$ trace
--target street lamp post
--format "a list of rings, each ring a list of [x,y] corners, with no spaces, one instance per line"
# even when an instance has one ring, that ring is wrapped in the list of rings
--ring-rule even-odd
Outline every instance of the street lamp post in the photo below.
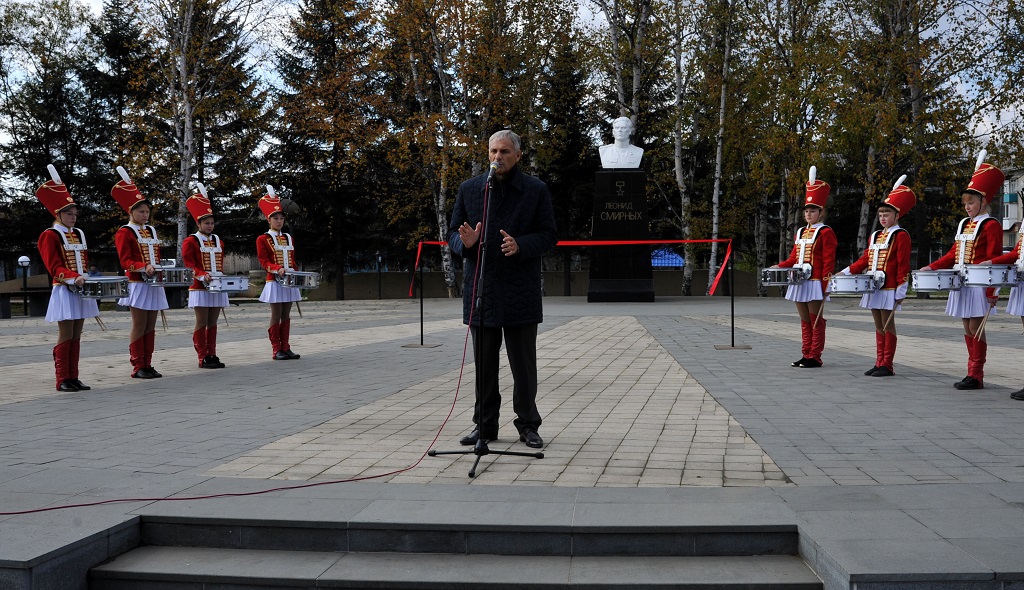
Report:
[[[22,268],[23,286],[23,307],[25,316],[29,316],[28,289],[27,284],[28,268],[31,262],[29,256],[20,256],[18,259],[18,265]]]
[[[379,249],[376,253],[377,267],[378,289],[378,300],[382,299],[382,263],[383,253]]]

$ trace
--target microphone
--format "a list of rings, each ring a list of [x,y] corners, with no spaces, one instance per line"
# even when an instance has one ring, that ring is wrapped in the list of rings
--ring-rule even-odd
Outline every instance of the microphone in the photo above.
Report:
[[[499,166],[498,162],[490,162],[489,173],[488,171],[487,182],[491,180]]]

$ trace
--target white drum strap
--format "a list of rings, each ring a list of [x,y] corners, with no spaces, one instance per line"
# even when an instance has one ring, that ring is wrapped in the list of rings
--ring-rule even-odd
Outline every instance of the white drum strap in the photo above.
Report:
[[[1016,263],[1017,267],[1020,268],[1024,265],[1024,227],[1019,233],[1017,245],[1018,251],[1018,257]]]
[[[957,251],[956,264],[960,266],[970,262],[965,260],[969,253],[968,242],[971,242],[970,254],[973,255],[973,244],[976,239],[982,225],[989,215],[985,215],[978,219],[970,233],[964,233],[964,226],[971,222],[973,218],[966,218],[962,219],[958,227],[957,234],[955,238],[957,242]]]
[[[880,258],[881,251],[888,251],[893,235],[898,231],[898,227],[897,230],[892,231],[883,234],[884,241],[880,242],[877,241],[881,232],[876,231],[872,234],[871,241],[869,248],[872,252],[870,271],[882,270],[878,267],[884,265],[886,257]]]
[[[270,232],[267,232],[271,237],[274,248],[281,253],[284,268],[291,270],[292,266],[291,253],[294,249],[293,243],[290,234],[282,233],[278,235],[285,237],[288,245],[281,245],[278,241],[278,236]]]
[[[63,247],[65,251],[69,251],[74,253],[76,268],[75,270],[77,274],[85,274],[83,255],[87,248],[84,232],[77,228],[69,228],[69,231],[73,231],[77,236],[80,243],[74,244],[70,243],[65,233],[55,228],[56,233],[60,236],[63,243]]]
[[[806,262],[807,248],[813,245],[816,239],[818,233],[823,226],[813,227],[809,238],[803,237],[808,228],[801,229],[798,233],[795,242],[799,247],[799,253],[798,262],[801,263]]]
[[[219,271],[217,267],[217,254],[222,252],[221,242],[215,233],[210,236],[214,242],[214,246],[204,246],[204,236],[199,232],[192,234],[198,239],[200,246],[200,251],[208,255],[209,265],[210,272],[215,273]]]
[[[159,262],[155,250],[155,246],[159,244],[154,226],[139,226],[148,230],[152,238],[143,238],[138,228],[130,224],[123,227],[129,227],[134,233],[140,246],[145,246],[148,252],[148,259],[144,261],[156,266]]]

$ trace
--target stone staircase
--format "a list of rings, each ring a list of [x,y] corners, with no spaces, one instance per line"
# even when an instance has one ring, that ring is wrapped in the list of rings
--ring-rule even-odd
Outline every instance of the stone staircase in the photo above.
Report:
[[[470,524],[464,522],[448,525],[426,522],[367,522],[224,517],[149,514],[140,517],[140,546],[89,570],[89,590],[289,588],[515,589],[528,588],[640,588],[822,590],[822,583],[797,554],[798,534],[796,524],[649,525],[594,526]]]

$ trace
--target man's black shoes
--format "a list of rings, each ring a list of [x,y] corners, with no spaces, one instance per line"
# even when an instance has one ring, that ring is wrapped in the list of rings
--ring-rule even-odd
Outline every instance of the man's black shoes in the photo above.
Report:
[[[535,448],[542,448],[544,443],[537,431],[533,430],[525,430],[520,435],[520,441],[524,442],[528,447]]]
[[[471,433],[465,436],[460,439],[460,444],[465,446],[469,446],[474,445],[479,441],[480,437],[480,433],[479,429],[474,429]]]

